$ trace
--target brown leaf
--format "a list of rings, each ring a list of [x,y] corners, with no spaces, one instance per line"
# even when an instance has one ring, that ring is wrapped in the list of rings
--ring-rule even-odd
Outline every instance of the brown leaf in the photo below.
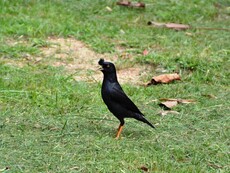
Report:
[[[145,166],[141,166],[140,169],[146,172],[148,172],[148,168]]]
[[[180,30],[185,30],[190,29],[190,26],[188,25],[173,23],[160,23],[152,21],[150,21],[146,24],[151,25],[155,27],[161,28],[165,28],[172,29],[179,31]]]
[[[131,2],[129,1],[127,1],[123,0],[125,1],[120,1],[116,3],[117,5],[126,6],[130,6]]]
[[[145,4],[141,2],[133,3],[134,2],[127,1],[123,0],[125,1],[120,1],[116,3],[117,5],[131,7],[141,8],[145,8]]]
[[[195,100],[191,99],[180,99],[166,98],[162,98],[159,100],[164,101],[160,103],[159,106],[166,110],[171,110],[172,107],[176,106],[176,105],[181,103],[185,104],[197,102]]]
[[[141,2],[137,2],[139,3],[134,3],[133,2],[132,7],[145,8],[145,4]]]
[[[161,107],[166,110],[172,110],[170,109],[178,104],[178,101],[164,101],[166,102],[162,102],[158,105]]]
[[[169,83],[175,80],[181,80],[181,78],[179,74],[175,73],[173,74],[165,74],[153,77],[150,83],[147,84],[147,86],[151,85],[155,85],[163,83],[164,84]]]

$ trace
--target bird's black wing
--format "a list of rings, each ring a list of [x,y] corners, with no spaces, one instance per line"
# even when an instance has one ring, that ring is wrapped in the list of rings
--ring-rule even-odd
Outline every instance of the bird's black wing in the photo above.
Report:
[[[113,86],[110,91],[110,95],[113,101],[114,101],[121,104],[122,107],[126,108],[126,109],[136,113],[139,113],[143,115],[137,107],[128,97],[124,92],[121,87],[118,83],[114,83]]]

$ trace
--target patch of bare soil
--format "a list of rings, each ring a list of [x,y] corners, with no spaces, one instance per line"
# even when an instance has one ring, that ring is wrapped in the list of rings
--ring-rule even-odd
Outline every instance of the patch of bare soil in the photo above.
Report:
[[[103,57],[106,61],[110,61],[117,64],[118,58],[119,57],[108,54],[100,54],[93,51],[83,43],[73,38],[65,38],[49,37],[47,40],[48,46],[40,48],[42,54],[38,57],[32,57],[29,55],[24,59],[20,62],[16,63],[21,67],[23,63],[26,63],[26,60],[33,61],[31,62],[38,63],[47,64],[53,66],[59,67],[61,66],[65,68],[68,73],[73,74],[74,79],[78,81],[81,80],[81,81],[94,82],[102,81],[103,77],[102,73],[99,70],[98,60]],[[150,68],[149,66],[132,65],[126,64],[122,69],[122,63],[118,68],[117,72],[119,82],[123,83],[127,83],[140,84],[140,78],[146,75]]]
[[[47,40],[51,46],[42,48],[41,49],[43,56],[38,58],[39,61],[42,60],[48,61],[50,65],[57,66],[63,66],[68,72],[76,74],[73,76],[77,80],[81,80],[89,82],[96,81],[101,81],[103,77],[102,73],[97,69],[99,69],[98,60],[103,57],[106,61],[110,61],[116,63],[118,59],[117,56],[114,56],[106,54],[99,54],[95,52],[90,49],[83,43],[73,38],[59,38],[51,37]],[[146,66],[136,66],[132,67],[124,68],[120,68],[117,72],[119,82],[124,83],[131,83],[135,84],[140,83],[140,78],[145,75],[146,75],[150,68]]]

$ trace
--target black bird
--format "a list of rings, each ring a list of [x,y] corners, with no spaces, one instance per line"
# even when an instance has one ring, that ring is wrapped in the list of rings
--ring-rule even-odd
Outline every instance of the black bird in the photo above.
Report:
[[[123,118],[134,118],[147,124],[153,128],[155,127],[148,121],[144,118],[144,116],[137,107],[128,97],[124,92],[117,80],[116,69],[114,64],[110,62],[105,62],[104,59],[100,59],[98,63],[103,68],[100,68],[104,75],[101,92],[104,103],[105,103],[110,111],[111,112],[119,119],[120,123],[116,136],[116,139],[118,139],[120,135],[125,122]]]

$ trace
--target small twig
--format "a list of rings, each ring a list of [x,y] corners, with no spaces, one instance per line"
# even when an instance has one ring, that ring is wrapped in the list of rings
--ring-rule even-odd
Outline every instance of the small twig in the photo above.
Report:
[[[215,30],[230,31],[230,28],[220,28],[204,27],[195,27],[188,25],[183,24],[171,23],[160,23],[152,21],[150,21],[146,24],[159,28],[165,28],[177,30],[177,31],[182,30],[192,29],[203,30]]]
[[[195,27],[192,29],[205,30],[217,30],[230,31],[230,28],[216,28],[202,27]]]
[[[0,169],[0,172],[5,172],[5,171],[10,169],[10,167],[6,167],[2,169]]]
[[[216,169],[223,168],[223,166],[212,163],[208,163],[208,166],[210,166]]]

